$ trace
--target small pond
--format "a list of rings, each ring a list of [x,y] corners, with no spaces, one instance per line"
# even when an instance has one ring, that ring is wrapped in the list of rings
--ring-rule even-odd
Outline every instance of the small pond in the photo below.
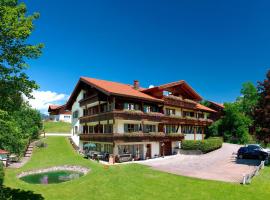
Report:
[[[35,184],[55,184],[64,182],[72,180],[77,179],[84,175],[83,173],[79,172],[71,171],[67,171],[63,170],[61,171],[53,171],[41,173],[33,174],[21,177],[20,179],[28,183]]]

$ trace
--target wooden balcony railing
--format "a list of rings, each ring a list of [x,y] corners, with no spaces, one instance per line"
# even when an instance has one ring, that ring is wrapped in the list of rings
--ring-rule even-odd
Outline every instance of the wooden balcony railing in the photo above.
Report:
[[[80,138],[81,140],[90,141],[110,142],[120,141],[127,142],[133,142],[152,141],[162,141],[166,140],[173,141],[179,141],[183,139],[184,139],[184,134],[179,133],[170,134],[166,134],[163,132],[145,133],[139,132],[136,132],[132,133],[121,133],[105,134],[99,133],[101,134],[95,134],[91,133],[87,134],[80,134]]]
[[[88,116],[84,116],[80,118],[80,123],[84,123],[91,122],[101,121],[113,119],[138,120],[136,121],[145,120],[152,121],[156,122],[172,124],[181,124],[202,125],[208,125],[212,123],[213,121],[209,119],[203,119],[199,118],[199,119],[196,118],[184,117],[173,115],[168,116],[161,113],[150,113],[138,112],[118,110],[114,110],[114,111],[102,113],[94,115]]]

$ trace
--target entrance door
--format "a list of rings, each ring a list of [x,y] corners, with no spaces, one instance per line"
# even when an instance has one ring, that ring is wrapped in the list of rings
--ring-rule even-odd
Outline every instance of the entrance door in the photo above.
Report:
[[[146,145],[147,149],[146,154],[146,158],[151,158],[151,144],[148,144]]]
[[[172,145],[170,141],[166,142],[168,141],[165,142],[164,140],[164,142],[160,142],[160,155],[163,156],[172,155]]]

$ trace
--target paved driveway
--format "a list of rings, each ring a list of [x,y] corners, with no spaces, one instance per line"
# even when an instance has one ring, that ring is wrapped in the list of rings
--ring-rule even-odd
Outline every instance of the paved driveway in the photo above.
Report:
[[[140,163],[146,165],[158,170],[175,174],[180,175],[193,177],[212,180],[217,180],[231,182],[241,182],[244,174],[250,173],[261,162],[254,160],[244,160],[246,159],[238,160],[236,159],[236,155],[232,155],[238,151],[239,145],[231,144],[224,143],[222,148],[207,154],[199,155],[178,155],[155,159],[145,161],[145,162]]]

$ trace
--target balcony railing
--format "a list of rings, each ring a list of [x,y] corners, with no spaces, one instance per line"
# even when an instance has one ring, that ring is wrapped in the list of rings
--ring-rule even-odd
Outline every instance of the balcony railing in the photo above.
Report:
[[[161,141],[165,140],[178,141],[182,140],[184,138],[184,134],[179,133],[167,134],[163,133],[165,132],[158,132],[148,133],[138,132],[135,132],[131,133],[121,133],[101,134],[103,133],[95,134],[91,133],[87,134],[80,134],[80,139],[83,140],[97,141],[108,142],[119,141],[132,142],[151,141]]]
[[[184,100],[178,97],[174,96],[163,96],[163,98],[165,105],[169,105],[179,107],[187,108],[192,109],[196,109],[196,102],[195,102]]]
[[[80,123],[84,123],[91,122],[101,121],[113,119],[138,120],[136,121],[145,120],[146,120],[158,122],[162,123],[181,124],[196,124],[200,125],[200,124],[204,125],[208,125],[212,123],[213,121],[209,119],[184,117],[175,115],[165,115],[161,113],[150,113],[138,112],[128,111],[118,110],[114,110],[114,111],[102,113],[94,115],[88,116],[84,116],[80,118]]]

